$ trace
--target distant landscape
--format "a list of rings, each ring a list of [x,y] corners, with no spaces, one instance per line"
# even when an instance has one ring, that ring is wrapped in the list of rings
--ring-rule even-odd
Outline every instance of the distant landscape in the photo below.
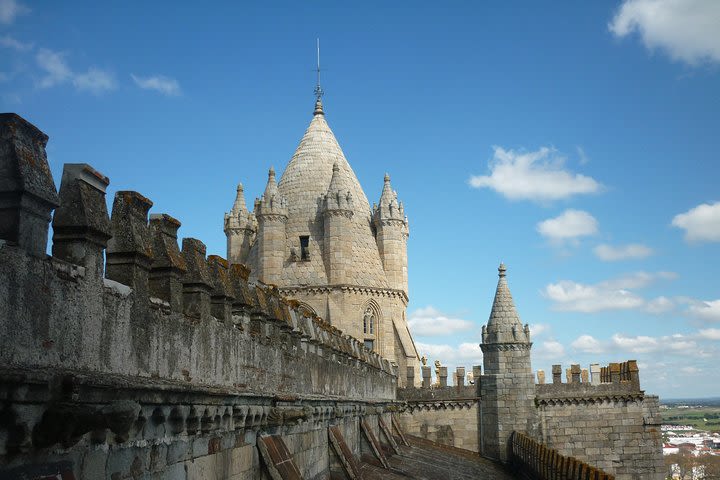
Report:
[[[720,432],[720,397],[711,397],[713,398],[695,399],[661,399],[661,413],[664,425],[686,425],[691,426],[696,429],[712,432]]]

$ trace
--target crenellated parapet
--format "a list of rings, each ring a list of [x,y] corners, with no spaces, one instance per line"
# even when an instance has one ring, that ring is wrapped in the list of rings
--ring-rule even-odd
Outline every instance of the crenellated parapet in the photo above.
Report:
[[[59,199],[47,160],[45,148],[49,138],[36,127],[15,113],[2,113],[0,117],[0,192],[0,239],[23,248],[31,255],[43,257],[47,246],[48,230],[51,213],[59,205]]]
[[[249,270],[242,264],[229,264],[223,257],[208,255],[203,241],[184,237],[180,250],[177,235],[181,222],[166,214],[149,214],[153,202],[136,191],[120,191],[115,194],[110,217],[105,206],[105,192],[110,180],[87,164],[66,164],[58,198],[43,151],[47,138],[33,126],[13,114],[0,117],[3,146],[0,161],[14,174],[3,185],[11,188],[19,202],[5,204],[3,216],[18,219],[13,230],[4,231],[0,244],[0,281],[9,288],[0,292],[1,365],[79,368],[105,374],[164,378],[169,381],[202,380],[203,384],[228,386],[254,383],[244,381],[243,365],[252,360],[254,369],[263,362],[240,353],[256,342],[269,352],[277,349],[290,352],[299,365],[333,363],[349,369],[345,377],[369,379],[376,375],[382,388],[372,394],[372,382],[359,389],[347,389],[340,378],[329,384],[305,378],[277,384],[282,375],[266,383],[256,382],[268,389],[326,392],[326,394],[391,398],[396,370],[388,361],[317,316],[311,318],[298,304],[284,298],[275,286],[249,283]],[[47,230],[54,199],[61,200],[54,219],[53,256],[38,255],[39,243],[22,240],[28,235]],[[29,195],[47,208],[44,227],[35,220],[25,224],[26,204],[21,200]],[[277,214],[285,207],[270,195],[262,200],[264,206]],[[26,225],[30,232],[20,232]]]
[[[547,383],[544,370],[538,370],[537,375],[538,382],[536,386],[537,399],[540,404],[561,404],[565,402],[599,402],[606,401],[613,402],[642,400],[645,392],[640,388],[639,371],[636,360],[629,360],[621,363],[611,363],[603,368],[596,364],[590,365],[589,369],[582,369],[579,364],[574,364],[565,370],[565,382],[563,382],[563,370],[561,365],[553,365],[551,383]]]

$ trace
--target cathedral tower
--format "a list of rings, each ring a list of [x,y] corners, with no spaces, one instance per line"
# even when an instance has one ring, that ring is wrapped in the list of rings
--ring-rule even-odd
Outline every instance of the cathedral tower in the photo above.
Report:
[[[352,264],[352,245],[351,228],[353,213],[352,206],[353,200],[349,187],[343,179],[336,162],[333,166],[333,173],[328,191],[324,198],[323,212],[324,230],[324,254],[329,283],[334,284],[347,284],[351,278],[350,271]]]
[[[404,213],[404,206],[398,199],[397,193],[392,188],[389,175],[385,174],[383,188],[380,199],[379,204],[374,206],[373,217],[373,222],[376,230],[377,242],[380,255],[387,278],[391,288],[407,292],[408,288],[407,261],[407,241],[409,233],[407,219]]]
[[[224,229],[227,239],[227,258],[230,263],[235,264],[243,264],[247,262],[248,255],[257,230],[257,222],[255,216],[248,211],[246,206],[242,184],[238,184],[237,188],[236,199],[230,212],[225,214],[224,223]]]
[[[279,194],[274,170],[271,166],[268,176],[268,180],[264,194],[255,201],[255,214],[257,218],[258,228],[256,244],[258,252],[258,262],[256,268],[257,279],[267,284],[278,285],[281,279],[286,249],[286,224],[288,217],[288,212],[285,198]]]
[[[283,294],[298,301],[309,313],[319,315],[344,332],[360,340],[366,347],[386,357],[397,366],[399,386],[405,386],[408,367],[419,370],[419,358],[407,325],[406,314],[408,301],[407,282],[407,220],[387,177],[378,207],[372,211],[366,195],[327,122],[319,92],[316,98],[312,119],[288,165],[277,182],[271,169],[264,195],[255,202],[254,216],[257,220],[257,232],[246,257],[240,241],[228,240],[228,258],[245,261],[251,270],[251,279],[277,285]],[[244,238],[253,238],[249,231]]]
[[[481,347],[483,354],[484,373],[481,377],[480,391],[481,397],[480,423],[481,453],[485,456],[507,462],[510,437],[514,430],[532,435],[536,434],[537,424],[536,408],[534,403],[535,395],[535,387],[530,357],[531,342],[528,324],[523,326],[516,310],[507,282],[505,265],[501,263],[498,269],[499,279],[492,308],[487,326],[483,326]]]

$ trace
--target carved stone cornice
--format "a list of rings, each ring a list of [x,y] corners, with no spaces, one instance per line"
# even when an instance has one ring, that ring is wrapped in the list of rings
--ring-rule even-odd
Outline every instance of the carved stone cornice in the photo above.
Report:
[[[291,286],[279,287],[280,292],[284,295],[291,296],[296,295],[300,293],[314,295],[328,294],[337,291],[344,293],[351,293],[367,295],[377,297],[399,298],[407,302],[408,298],[407,293],[402,290],[378,287],[362,286],[343,284],[319,286]]]
[[[379,225],[384,226],[388,226],[401,227],[405,226],[405,221],[402,219],[398,219],[390,218],[384,219],[376,218],[375,222]]]
[[[604,404],[602,403],[616,404],[620,403],[624,404],[640,402],[645,398],[644,392],[623,394],[575,396],[535,398],[538,406],[560,406],[583,405]]]
[[[532,341],[527,343],[484,343],[480,344],[481,349],[483,352],[498,351],[529,351],[532,346]]]
[[[413,413],[417,411],[430,411],[453,410],[471,409],[474,406],[478,404],[480,398],[470,398],[466,399],[444,400],[414,401],[407,401],[398,407],[399,412]]]
[[[258,214],[257,219],[258,217],[258,222],[262,223],[267,222],[276,222],[287,223],[288,216],[284,214],[278,214],[270,213],[268,214]]]
[[[323,213],[325,217],[342,217],[350,219],[353,215],[355,213],[351,210],[339,209],[335,209],[331,210],[325,210]]]

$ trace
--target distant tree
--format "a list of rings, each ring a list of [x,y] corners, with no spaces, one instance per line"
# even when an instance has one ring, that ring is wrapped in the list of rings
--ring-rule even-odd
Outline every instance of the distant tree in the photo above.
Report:
[[[705,455],[699,458],[699,460],[705,467],[704,473],[705,473],[704,480],[720,480],[720,456],[716,455]]]
[[[668,455],[664,457],[668,475],[667,478],[673,478],[673,474],[678,473],[681,480],[692,479],[693,473],[693,467],[698,465],[696,457],[687,450],[681,449],[679,453]],[[677,464],[677,468],[673,466]]]

